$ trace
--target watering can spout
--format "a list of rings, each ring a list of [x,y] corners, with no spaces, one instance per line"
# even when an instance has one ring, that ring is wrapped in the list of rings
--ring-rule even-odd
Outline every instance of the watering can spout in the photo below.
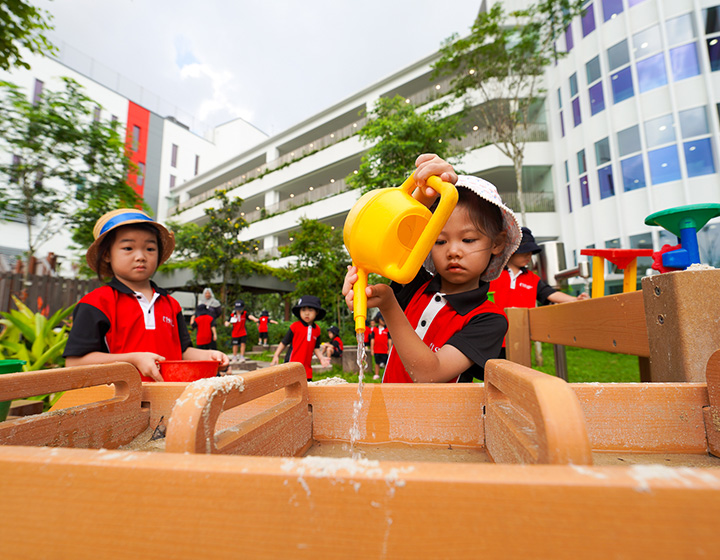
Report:
[[[358,278],[353,287],[354,298],[353,305],[353,310],[355,321],[355,329],[356,333],[362,333],[365,331],[367,315],[367,296],[365,291],[367,287],[368,276],[366,271],[360,268],[357,269]]]

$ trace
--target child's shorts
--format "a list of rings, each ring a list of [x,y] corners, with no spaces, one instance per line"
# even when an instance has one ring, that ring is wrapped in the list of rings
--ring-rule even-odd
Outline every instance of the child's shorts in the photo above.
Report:
[[[333,358],[340,358],[342,355],[342,351],[341,351],[336,348],[335,348],[332,355],[330,356]]]
[[[385,368],[388,360],[388,354],[384,353],[375,353],[374,356],[375,363],[378,367],[383,368]]]
[[[247,342],[247,336],[240,336],[242,337],[232,338],[232,342],[231,340],[232,345],[239,345]]]

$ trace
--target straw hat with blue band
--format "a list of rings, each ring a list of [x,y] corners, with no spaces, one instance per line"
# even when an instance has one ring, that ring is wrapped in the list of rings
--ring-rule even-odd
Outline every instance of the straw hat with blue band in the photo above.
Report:
[[[158,266],[166,261],[173,252],[175,245],[175,235],[144,212],[137,209],[124,208],[111,211],[99,218],[93,229],[94,241],[86,253],[86,260],[91,269],[104,277],[112,276],[112,271],[108,263],[100,263],[100,271],[97,270],[97,258],[100,245],[102,241],[109,232],[118,227],[144,223],[150,225],[156,229],[162,245],[162,254],[159,259]]]

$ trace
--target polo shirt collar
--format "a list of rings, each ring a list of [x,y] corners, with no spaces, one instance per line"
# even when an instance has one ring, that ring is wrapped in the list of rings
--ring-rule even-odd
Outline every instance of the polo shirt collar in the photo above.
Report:
[[[130,295],[134,295],[136,293],[120,281],[114,276],[108,284],[110,287],[121,293]],[[168,295],[168,291],[158,286],[151,280],[150,282],[151,286],[155,292],[157,292],[160,296],[164,296]]]
[[[456,294],[444,294],[445,300],[452,306],[455,311],[461,315],[465,315],[486,301],[489,287],[489,283],[484,281],[479,281],[479,287],[472,290]],[[441,293],[441,277],[437,273],[430,281],[424,291],[427,294]]]

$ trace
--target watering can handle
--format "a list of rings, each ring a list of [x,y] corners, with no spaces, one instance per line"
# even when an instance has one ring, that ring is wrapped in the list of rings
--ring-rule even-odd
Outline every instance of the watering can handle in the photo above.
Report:
[[[451,183],[443,181],[438,176],[430,176],[426,184],[440,194],[440,201],[430,220],[418,239],[413,250],[401,267],[390,266],[388,276],[402,276],[411,273],[417,273],[457,203],[458,195],[455,186]],[[415,188],[414,173],[399,187],[405,190],[411,195]],[[429,202],[428,198],[421,192],[420,202]]]

